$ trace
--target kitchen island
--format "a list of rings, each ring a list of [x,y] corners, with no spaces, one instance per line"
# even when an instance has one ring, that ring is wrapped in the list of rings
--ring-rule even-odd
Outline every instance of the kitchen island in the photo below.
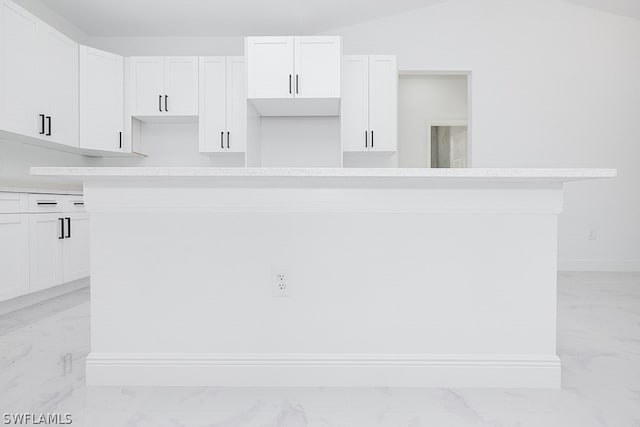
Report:
[[[83,181],[86,208],[91,216],[91,352],[87,360],[87,384],[102,385],[333,386],[560,387],[561,365],[556,353],[556,298],[557,218],[562,209],[563,187],[568,181],[615,177],[615,169],[365,169],[105,168],[31,168],[34,175]]]

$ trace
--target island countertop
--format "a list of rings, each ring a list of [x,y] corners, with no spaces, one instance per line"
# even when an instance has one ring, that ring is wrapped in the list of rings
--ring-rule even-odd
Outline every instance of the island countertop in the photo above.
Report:
[[[557,182],[616,177],[617,173],[616,169],[596,168],[467,168],[463,169],[427,168],[227,168],[205,167],[31,167],[31,175],[77,179],[84,181],[116,178],[234,178],[252,181],[257,178],[282,179],[297,178],[332,179],[358,179],[381,178],[392,180],[425,180],[429,181],[472,180],[508,182],[544,181]]]

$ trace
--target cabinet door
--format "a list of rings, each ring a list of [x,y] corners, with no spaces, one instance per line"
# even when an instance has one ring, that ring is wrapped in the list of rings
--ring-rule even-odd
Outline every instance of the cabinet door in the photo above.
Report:
[[[249,37],[246,42],[248,93],[248,98],[267,98],[280,99],[293,97],[293,76],[294,72],[293,37]]]
[[[28,227],[27,215],[23,214],[0,214],[0,258],[1,262],[0,275],[0,301],[12,298],[28,292],[29,286],[28,280],[29,276]]]
[[[369,63],[369,116],[370,130],[372,133],[370,142],[374,151],[397,151],[397,73],[396,60],[395,56],[381,55],[370,56]]]
[[[226,131],[226,62],[225,57],[200,57],[200,73],[199,77],[200,83],[199,134],[199,150],[202,152],[220,152],[226,150],[226,143],[225,139]]]
[[[227,57],[226,64],[226,87],[227,131],[229,132],[227,136],[227,146],[229,151],[234,152],[244,152],[246,148],[247,128],[247,91],[245,62],[244,57]]]
[[[42,55],[39,70],[40,77],[43,81],[43,86],[41,94],[43,98],[45,114],[51,118],[47,120],[47,139],[54,142],[70,146],[79,147],[78,86],[78,44],[51,27],[42,22],[40,31]]]
[[[165,113],[169,115],[190,116],[198,116],[198,57],[165,57],[165,90],[164,107]]]
[[[369,57],[365,55],[350,55],[343,58],[341,113],[341,134],[343,149],[345,151],[367,151],[369,147]]]
[[[308,36],[306,37],[295,37],[294,44],[295,73],[294,80],[294,92],[296,98],[340,98],[341,68],[341,41],[339,36]]]
[[[30,279],[30,291],[34,292],[55,286],[63,283],[62,260],[62,231],[63,214],[29,214],[29,257]]]
[[[80,146],[84,148],[96,149],[108,151],[122,151],[121,133],[123,129],[124,88],[123,83],[124,71],[123,60],[121,56],[84,46],[80,46]]]
[[[155,116],[164,113],[164,57],[131,57],[130,60],[130,107],[132,116]]]
[[[44,114],[41,108],[39,74],[46,70],[38,70],[38,26],[39,20],[21,8],[10,2],[0,2],[0,128],[7,131],[28,136],[37,137],[41,129],[41,122],[39,114]]]
[[[89,246],[89,213],[77,213],[73,214],[65,213],[65,238],[63,241],[63,282],[68,282],[86,277],[90,275]]]

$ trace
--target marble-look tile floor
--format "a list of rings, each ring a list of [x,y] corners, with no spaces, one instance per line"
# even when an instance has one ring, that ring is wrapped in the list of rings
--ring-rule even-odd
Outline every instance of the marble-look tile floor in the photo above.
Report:
[[[311,426],[315,427],[404,426],[408,427],[445,426],[530,426],[541,427],[640,426],[640,274],[624,273],[563,273],[559,275],[558,350],[563,363],[563,384],[560,390],[488,389],[404,389],[372,388],[368,389],[288,388],[277,389],[181,387],[164,388],[126,387],[88,387],[84,385],[84,360],[89,350],[89,292],[84,289],[39,305],[0,317],[0,414],[24,411],[38,413],[71,413],[74,426],[99,427],[162,427],[166,426],[223,427],[294,427]],[[73,363],[63,364],[63,356],[69,354]]]

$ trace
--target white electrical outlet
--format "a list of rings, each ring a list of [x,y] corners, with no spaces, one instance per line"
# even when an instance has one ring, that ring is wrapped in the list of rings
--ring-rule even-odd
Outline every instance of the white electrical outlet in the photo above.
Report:
[[[593,229],[591,230],[590,230],[588,238],[590,240],[596,240],[597,238],[597,231]]]
[[[277,269],[273,275],[272,294],[275,297],[287,297],[292,295],[291,288],[291,284],[290,277],[288,273],[285,269]]]

